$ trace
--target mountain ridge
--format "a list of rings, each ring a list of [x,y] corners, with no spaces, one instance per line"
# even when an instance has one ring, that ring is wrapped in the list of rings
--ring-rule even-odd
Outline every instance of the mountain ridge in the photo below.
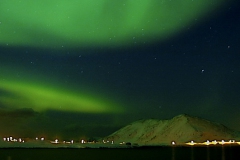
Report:
[[[186,114],[182,114],[172,118],[168,120],[150,119],[139,120],[131,123],[108,136],[104,138],[104,140],[111,141],[118,143],[123,142],[127,142],[136,143],[142,145],[169,145],[173,140],[177,143],[185,143],[193,140],[197,142],[203,142],[207,140],[222,140],[239,139],[240,133],[236,131],[232,130],[221,124]]]

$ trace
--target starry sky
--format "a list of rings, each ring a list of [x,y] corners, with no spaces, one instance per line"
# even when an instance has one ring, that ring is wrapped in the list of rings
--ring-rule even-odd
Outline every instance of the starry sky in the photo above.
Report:
[[[29,137],[33,136],[64,137],[78,138],[83,137],[97,137],[106,136],[127,124],[140,119],[156,118],[161,119],[168,119],[183,113],[204,118],[221,123],[233,129],[239,130],[240,114],[240,62],[239,46],[240,32],[240,12],[239,2],[232,0],[226,2],[222,0],[204,0],[200,1],[190,0],[181,0],[177,2],[169,0],[144,0],[140,2],[136,0],[115,1],[109,0],[93,0],[71,1],[58,0],[33,2],[13,0],[2,0],[0,4],[0,123],[1,131],[0,136],[12,135]]]

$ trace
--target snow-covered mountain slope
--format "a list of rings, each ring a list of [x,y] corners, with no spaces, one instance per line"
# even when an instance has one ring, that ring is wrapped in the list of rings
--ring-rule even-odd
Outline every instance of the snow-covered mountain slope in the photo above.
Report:
[[[136,143],[140,145],[170,145],[172,141],[175,141],[178,145],[193,140],[196,142],[203,142],[207,140],[227,140],[234,139],[239,140],[239,132],[234,131],[229,129],[223,125],[199,118],[183,114],[173,118],[169,120],[159,120],[155,119],[141,120],[134,122],[124,127],[110,135],[104,138],[104,140],[109,141],[114,141],[114,143],[127,142]]]

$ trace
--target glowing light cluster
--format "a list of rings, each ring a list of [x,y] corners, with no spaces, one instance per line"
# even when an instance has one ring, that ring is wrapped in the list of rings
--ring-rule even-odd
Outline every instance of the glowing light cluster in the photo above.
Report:
[[[227,141],[223,140],[219,141],[215,140],[211,141],[207,140],[205,142],[199,143],[195,143],[193,140],[184,144],[189,145],[215,145],[219,144],[223,145],[232,144],[240,144],[240,143],[235,141],[236,140],[231,140]]]
[[[53,140],[55,141],[50,141],[50,143],[54,144],[58,144],[59,142],[59,140],[57,139]]]
[[[9,137],[5,137],[4,136],[3,141],[10,142],[16,142],[23,143],[26,141],[21,138],[15,138],[11,136]]]
[[[41,137],[40,140],[43,141],[46,139],[43,137]],[[37,137],[34,139],[37,141],[40,139]]]

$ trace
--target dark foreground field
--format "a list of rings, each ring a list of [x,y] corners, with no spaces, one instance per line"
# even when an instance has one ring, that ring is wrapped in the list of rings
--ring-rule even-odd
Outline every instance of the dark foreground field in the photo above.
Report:
[[[151,147],[133,148],[109,149],[105,148],[93,149],[83,149],[57,148],[53,149],[37,148],[29,148],[31,149],[23,148],[4,148],[0,149],[0,160],[92,160],[90,159],[100,160],[104,159],[105,160],[111,159],[112,160],[124,160],[128,159],[135,160],[135,159],[142,160],[148,159],[169,160],[236,160],[240,158],[236,156],[240,154],[240,146],[211,146],[197,147]]]

